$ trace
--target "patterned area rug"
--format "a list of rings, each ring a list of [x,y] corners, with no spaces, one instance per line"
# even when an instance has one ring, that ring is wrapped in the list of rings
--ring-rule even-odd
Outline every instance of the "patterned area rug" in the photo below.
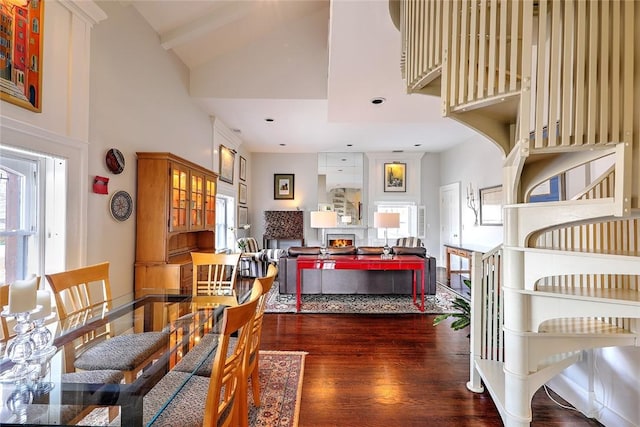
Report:
[[[301,313],[347,313],[370,314],[385,314],[422,313],[414,304],[410,295],[350,295],[302,295],[302,304]],[[450,305],[457,294],[438,283],[436,290],[436,295],[425,296],[425,314],[439,314],[457,311]],[[270,313],[295,313],[296,294],[280,294],[278,284],[274,283],[268,297],[266,311]]]
[[[267,351],[261,350],[259,358],[260,366],[259,370],[261,407],[257,408],[253,405],[253,399],[251,391],[251,384],[249,384],[249,425],[253,427],[259,426],[278,427],[294,427],[298,425],[304,368],[306,352],[276,351]]]
[[[259,369],[261,406],[257,409],[253,404],[253,398],[251,390],[251,383],[249,380],[249,425],[253,427],[297,427],[298,423],[306,352],[288,351],[268,351],[260,350]],[[121,426],[119,417],[110,424],[108,420],[108,408],[97,408],[82,420],[79,425],[102,426]]]

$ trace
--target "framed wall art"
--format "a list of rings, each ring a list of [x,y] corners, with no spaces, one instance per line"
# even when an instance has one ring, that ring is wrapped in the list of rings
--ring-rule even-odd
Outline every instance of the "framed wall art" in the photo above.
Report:
[[[384,163],[384,192],[406,192],[406,163],[399,163],[396,162],[392,163]]]
[[[241,204],[246,204],[247,202],[247,187],[244,183],[239,183],[239,189],[238,202]]]
[[[294,200],[294,174],[274,174],[274,199],[279,200]]]
[[[501,184],[500,186],[496,186],[479,189],[480,207],[480,225],[503,225],[503,192]]]
[[[248,207],[244,206],[238,206],[238,219],[237,221],[238,227],[242,227],[244,225],[248,224]]]
[[[2,23],[6,25],[6,34],[13,35],[6,39],[2,38],[3,42],[0,46],[0,99],[35,112],[41,112],[42,104],[42,68],[44,13],[44,0],[27,0],[19,2],[12,0],[0,0],[0,9],[2,13]]]
[[[246,164],[246,160],[243,156],[239,156],[239,179],[243,181],[246,181],[246,170],[247,166]]]
[[[234,173],[235,157],[235,151],[228,148],[223,145],[220,145],[219,156],[219,176],[220,180],[228,183],[233,184]]]

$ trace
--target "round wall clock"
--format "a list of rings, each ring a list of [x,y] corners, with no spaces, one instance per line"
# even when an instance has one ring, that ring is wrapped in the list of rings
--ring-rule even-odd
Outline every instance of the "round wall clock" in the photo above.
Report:
[[[133,210],[133,204],[131,196],[125,191],[121,190],[113,194],[110,201],[110,211],[113,218],[119,221],[123,221],[127,220],[130,216]]]

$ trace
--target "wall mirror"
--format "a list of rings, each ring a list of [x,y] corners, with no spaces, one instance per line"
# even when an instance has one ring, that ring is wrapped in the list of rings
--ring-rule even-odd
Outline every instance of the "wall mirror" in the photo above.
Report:
[[[338,215],[339,227],[345,226],[362,225],[363,163],[363,153],[318,153],[318,210],[334,210]]]
[[[503,213],[502,198],[503,200],[502,186],[496,186],[492,187],[484,188],[479,189],[480,203],[480,225],[503,225]]]

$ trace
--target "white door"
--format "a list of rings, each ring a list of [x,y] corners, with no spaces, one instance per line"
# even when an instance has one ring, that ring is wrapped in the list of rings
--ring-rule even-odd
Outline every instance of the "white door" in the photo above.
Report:
[[[460,183],[458,182],[440,187],[440,240],[441,244],[440,253],[440,265],[445,266],[444,245],[446,244],[459,245],[461,240],[460,235],[461,222],[460,201]]]

